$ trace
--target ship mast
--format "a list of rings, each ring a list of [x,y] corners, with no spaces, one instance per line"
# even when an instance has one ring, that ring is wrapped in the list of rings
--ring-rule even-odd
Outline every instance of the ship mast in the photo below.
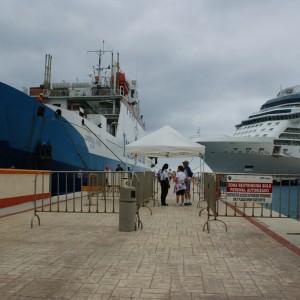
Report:
[[[87,51],[87,53],[95,53],[99,56],[98,63],[97,71],[98,77],[99,82],[101,83],[102,80],[101,75],[102,75],[101,72],[102,71],[105,69],[101,67],[102,63],[102,57],[106,52],[112,53],[112,62],[113,60],[113,50],[105,50],[104,47],[104,40],[102,41],[103,45],[103,49],[91,51]],[[113,66],[112,64],[111,71],[111,77],[112,75],[113,70]],[[109,68],[110,67],[106,68],[109,69]]]
[[[44,85],[43,92],[44,96],[48,96],[48,93],[51,87],[51,72],[52,56],[49,54],[48,53],[45,57],[45,66],[44,81]]]

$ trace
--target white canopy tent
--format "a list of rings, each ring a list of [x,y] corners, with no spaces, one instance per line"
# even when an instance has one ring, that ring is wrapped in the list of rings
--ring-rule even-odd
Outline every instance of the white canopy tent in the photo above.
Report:
[[[175,130],[169,126],[164,126],[158,130],[137,140],[125,146],[125,149],[128,154],[139,156],[146,156],[155,158],[160,157],[170,158],[183,157],[188,157],[195,156],[199,157],[200,163],[200,176],[204,175],[204,163],[203,156],[205,152],[205,146],[199,144],[194,142],[183,136]],[[199,195],[200,198],[200,192]]]
[[[169,126],[164,126],[158,130],[135,141],[125,146],[125,149],[128,154],[140,156],[157,157],[165,157],[169,158],[174,157],[186,157],[197,156],[203,158],[205,151],[205,146],[199,144],[194,142],[183,136],[175,130]]]

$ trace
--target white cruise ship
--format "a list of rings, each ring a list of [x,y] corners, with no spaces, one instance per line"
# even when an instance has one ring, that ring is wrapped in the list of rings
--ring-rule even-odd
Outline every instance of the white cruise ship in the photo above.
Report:
[[[300,84],[280,91],[276,98],[271,99],[261,106],[259,111],[250,115],[246,120],[235,126],[236,130],[233,135],[216,136],[194,135],[191,139],[205,146],[206,150],[204,159],[207,165],[215,172],[238,173],[243,173],[247,172],[259,174],[300,174]]]

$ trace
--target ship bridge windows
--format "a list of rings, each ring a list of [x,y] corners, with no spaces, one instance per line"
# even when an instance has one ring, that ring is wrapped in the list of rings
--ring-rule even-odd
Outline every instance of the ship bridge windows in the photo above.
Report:
[[[300,113],[295,113],[291,114],[279,115],[268,116],[264,116],[246,120],[241,122],[240,124],[236,125],[236,128],[240,128],[247,125],[252,124],[260,123],[259,126],[261,126],[264,124],[261,122],[271,121],[269,120],[276,121],[283,120],[296,119],[300,118]],[[279,125],[279,122],[278,123]]]
[[[280,134],[279,138],[292,139],[296,139],[300,140],[300,134],[290,133],[285,133],[287,132]]]
[[[294,104],[299,103],[300,99],[299,97],[294,97],[296,98],[287,97],[289,98],[284,98],[279,100],[277,99],[273,99],[268,101],[261,107],[262,109],[269,108],[280,105]]]
[[[287,139],[283,140],[276,140],[274,141],[274,145],[287,145],[296,146],[300,146],[300,141],[294,140],[290,140]]]
[[[287,127],[289,128],[286,128],[285,132],[296,133],[300,133],[300,128],[293,128]]]

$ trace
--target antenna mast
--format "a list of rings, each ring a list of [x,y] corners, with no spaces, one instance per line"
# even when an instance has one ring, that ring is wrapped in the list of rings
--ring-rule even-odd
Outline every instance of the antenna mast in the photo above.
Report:
[[[45,65],[44,82],[44,95],[47,95],[47,91],[50,89],[51,85],[51,72],[52,56],[49,54],[48,53],[45,57]]]
[[[109,52],[113,53],[113,50],[105,50],[104,47],[105,42],[104,40],[102,41],[103,47],[102,45],[103,49],[104,50],[99,49],[101,50],[89,51],[86,52],[88,53],[92,53],[90,52],[96,53],[99,57],[98,62],[98,66],[97,70],[98,78],[99,82],[101,82],[101,72],[103,69],[101,65],[102,65],[102,57],[105,53]]]

